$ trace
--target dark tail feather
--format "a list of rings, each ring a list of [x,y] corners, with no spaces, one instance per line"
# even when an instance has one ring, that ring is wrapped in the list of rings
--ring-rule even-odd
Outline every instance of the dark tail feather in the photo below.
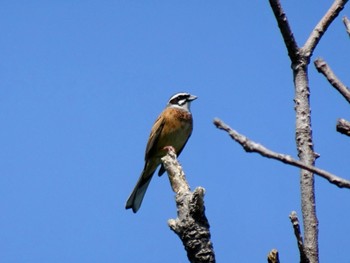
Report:
[[[133,212],[136,213],[139,209],[142,203],[145,194],[154,172],[150,175],[146,175],[144,170],[135,186],[126,203],[126,207],[124,208],[128,209],[132,208]]]
[[[159,176],[163,175],[166,170],[165,169],[162,163],[161,166],[159,170],[158,175]]]

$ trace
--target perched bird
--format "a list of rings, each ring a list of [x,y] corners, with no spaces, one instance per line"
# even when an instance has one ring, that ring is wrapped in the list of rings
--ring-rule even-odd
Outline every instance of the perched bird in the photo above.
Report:
[[[170,98],[166,107],[156,120],[151,130],[145,153],[145,163],[144,168],[139,178],[135,187],[129,197],[126,203],[126,210],[131,208],[135,214],[139,209],[150,181],[158,166],[161,165],[158,175],[160,176],[166,171],[161,163],[161,159],[167,152],[164,148],[171,145],[179,156],[192,133],[193,125],[192,115],[190,111],[190,103],[197,98],[197,97],[188,93],[177,93]]]

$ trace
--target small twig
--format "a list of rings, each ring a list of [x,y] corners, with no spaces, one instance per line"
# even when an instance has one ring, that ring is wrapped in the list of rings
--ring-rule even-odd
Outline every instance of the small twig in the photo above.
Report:
[[[277,263],[281,262],[279,260],[279,254],[277,250],[276,249],[272,249],[269,253],[267,259],[268,259],[268,263]]]
[[[324,75],[332,86],[339,92],[340,92],[343,97],[350,103],[350,89],[343,84],[337,77],[325,61],[321,58],[317,58],[314,62],[314,64],[317,70]]]
[[[274,152],[268,149],[262,145],[250,140],[245,136],[240,134],[236,131],[231,128],[223,122],[217,118],[213,120],[216,127],[229,133],[230,137],[236,141],[248,152],[255,152],[260,154],[265,157],[274,159],[290,165],[298,167],[319,175],[327,180],[331,183],[341,188],[346,188],[350,189],[350,181],[346,180],[328,172],[311,165],[306,164],[300,161],[294,159],[289,155]]]
[[[166,169],[172,188],[176,195],[177,215],[177,219],[169,219],[168,222],[169,227],[179,236],[187,252],[187,256],[190,262],[195,263],[215,263],[215,255],[212,242],[211,241],[211,235],[209,230],[210,226],[205,214],[204,197],[205,188],[197,187],[192,193],[183,172],[182,168],[177,160],[176,153],[172,147],[167,147],[168,153],[161,159],[165,169]]]
[[[345,16],[344,15],[343,19],[342,19],[345,26],[347,32],[350,38],[350,20]]]
[[[300,262],[304,263],[308,263],[309,261],[307,257],[306,256],[303,241],[302,235],[300,229],[299,221],[297,215],[295,211],[292,211],[289,217],[293,226],[295,236],[297,240],[298,247],[300,255]]]
[[[286,15],[281,5],[279,0],[269,0],[270,4],[278,24],[278,26],[282,35],[284,41],[288,51],[288,54],[292,62],[296,61],[298,57],[299,50],[298,46],[291,29]]]
[[[341,133],[345,135],[350,136],[350,122],[344,119],[338,119],[336,127],[336,130]]]
[[[345,4],[349,1],[347,0],[335,0],[332,5],[326,13],[313,30],[303,47],[302,49],[304,54],[309,57],[311,57],[314,50],[317,45],[329,26],[344,8]]]

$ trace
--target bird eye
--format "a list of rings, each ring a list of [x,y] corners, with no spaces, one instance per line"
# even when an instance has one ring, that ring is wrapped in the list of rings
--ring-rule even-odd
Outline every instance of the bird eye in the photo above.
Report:
[[[188,94],[180,94],[170,100],[169,103],[175,105],[175,104],[180,105],[181,105],[185,104],[189,96]]]

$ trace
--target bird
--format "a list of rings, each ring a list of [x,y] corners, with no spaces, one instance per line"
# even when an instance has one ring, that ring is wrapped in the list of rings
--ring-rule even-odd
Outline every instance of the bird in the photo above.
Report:
[[[138,211],[142,203],[145,194],[154,173],[160,164],[160,167],[158,174],[160,176],[166,171],[160,159],[167,154],[166,148],[170,146],[174,148],[178,157],[180,155],[192,133],[193,127],[193,121],[190,109],[191,102],[198,98],[197,97],[188,93],[181,92],[171,96],[165,108],[157,118],[151,130],[147,144],[145,154],[145,162],[143,170],[137,182],[126,203],[125,208],[130,209],[135,213]]]

